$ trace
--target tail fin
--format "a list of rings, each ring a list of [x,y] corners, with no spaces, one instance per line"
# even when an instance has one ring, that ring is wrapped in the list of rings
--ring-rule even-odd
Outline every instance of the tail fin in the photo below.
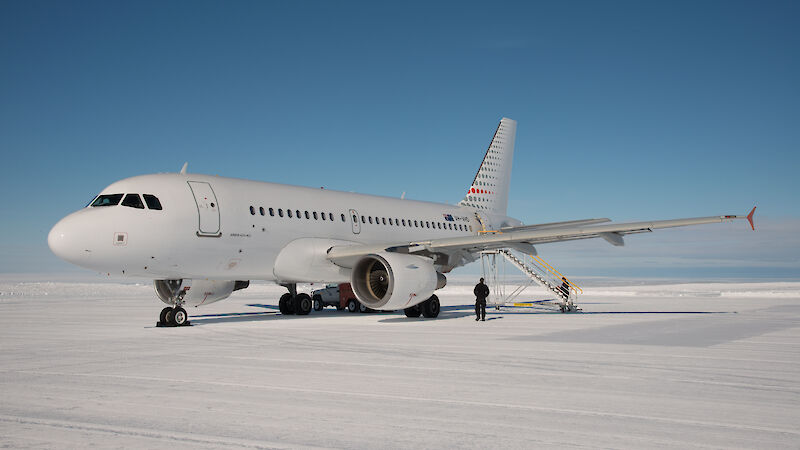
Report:
[[[507,118],[502,118],[476,175],[465,197],[458,205],[472,207],[492,213],[506,215],[507,209],[511,172],[517,121]]]

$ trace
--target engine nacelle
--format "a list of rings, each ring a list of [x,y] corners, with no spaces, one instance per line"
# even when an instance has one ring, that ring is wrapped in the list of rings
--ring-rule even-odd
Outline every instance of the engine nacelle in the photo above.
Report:
[[[427,300],[437,288],[443,287],[446,282],[445,277],[436,271],[430,258],[407,254],[387,252],[367,255],[358,261],[352,270],[351,283],[354,292],[359,301],[367,307],[378,310],[394,310],[408,308]]]
[[[178,300],[182,300],[183,304],[191,306],[199,306],[208,304],[222,300],[230,296],[233,291],[245,288],[249,286],[249,281],[215,280],[203,280],[179,279],[177,280],[154,280],[154,287],[159,298],[165,303],[169,305],[174,305]]]

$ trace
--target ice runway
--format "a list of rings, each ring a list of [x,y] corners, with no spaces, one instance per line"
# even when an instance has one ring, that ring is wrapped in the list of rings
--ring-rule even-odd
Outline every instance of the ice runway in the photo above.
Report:
[[[567,315],[527,309],[488,310],[487,322],[475,323],[469,286],[448,286],[439,294],[444,308],[438,319],[407,319],[402,313],[354,314],[327,309],[304,317],[281,316],[277,311],[278,286],[256,285],[214,305],[189,310],[192,328],[154,328],[161,306],[149,285],[59,283],[21,283],[0,281],[0,446],[15,448],[115,447],[184,448],[256,447],[261,448],[341,447],[345,448],[540,447],[682,448],[691,447],[759,448],[799,448],[800,440],[800,283],[617,286],[590,288],[578,302],[585,312]]]

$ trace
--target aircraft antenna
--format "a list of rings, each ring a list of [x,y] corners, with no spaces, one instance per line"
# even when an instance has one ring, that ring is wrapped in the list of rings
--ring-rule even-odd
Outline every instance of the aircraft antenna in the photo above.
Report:
[[[188,162],[189,161],[185,162],[180,171],[180,175],[181,173],[182,175],[187,173]]]

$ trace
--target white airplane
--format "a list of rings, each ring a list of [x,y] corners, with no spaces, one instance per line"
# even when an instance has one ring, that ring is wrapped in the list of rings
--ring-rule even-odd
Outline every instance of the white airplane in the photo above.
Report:
[[[183,306],[201,306],[227,298],[233,291],[247,287],[250,280],[273,280],[289,289],[278,301],[282,313],[309,314],[311,297],[296,290],[297,283],[350,283],[360,303],[375,310],[404,310],[409,317],[437,317],[440,305],[434,291],[445,286],[445,273],[477,259],[483,250],[511,248],[535,255],[535,244],[599,237],[616,246],[623,245],[623,235],[667,228],[746,218],[752,227],[754,208],[747,216],[727,215],[696,218],[615,224],[608,219],[590,219],[528,226],[506,214],[516,129],[516,121],[503,117],[464,198],[456,205],[434,203],[187,173],[185,164],[180,173],[164,173],[131,177],[109,185],[85,207],[61,219],[49,232],[48,243],[54,254],[73,264],[104,273],[153,279],[157,296],[168,305],[160,314],[160,324],[184,325],[189,318]]]

